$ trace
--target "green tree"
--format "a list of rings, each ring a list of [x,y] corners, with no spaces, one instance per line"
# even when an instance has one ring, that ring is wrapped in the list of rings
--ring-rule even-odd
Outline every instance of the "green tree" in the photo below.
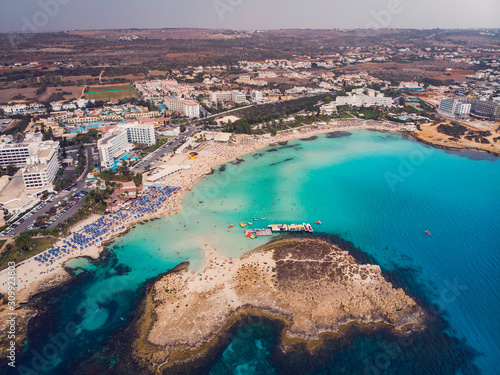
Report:
[[[140,173],[138,173],[134,175],[132,179],[134,183],[136,186],[137,187],[141,186],[143,178],[142,174]]]
[[[21,249],[23,251],[28,251],[31,244],[32,244],[33,240],[30,234],[26,232],[22,232],[16,239],[15,241],[15,245]]]
[[[9,164],[11,165],[8,165],[7,170],[7,175],[10,176],[14,176],[18,169],[18,168],[13,165],[13,164]]]

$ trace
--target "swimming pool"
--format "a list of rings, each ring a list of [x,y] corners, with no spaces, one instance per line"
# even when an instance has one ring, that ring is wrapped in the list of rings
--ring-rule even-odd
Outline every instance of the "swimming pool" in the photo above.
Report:
[[[90,129],[95,128],[101,127],[100,126],[104,123],[98,123],[94,125],[80,126],[79,129],[75,130],[70,132],[70,134],[75,134],[85,132]]]

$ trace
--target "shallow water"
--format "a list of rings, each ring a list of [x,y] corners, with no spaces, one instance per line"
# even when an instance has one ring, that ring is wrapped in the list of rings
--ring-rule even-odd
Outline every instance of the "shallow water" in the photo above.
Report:
[[[454,371],[455,354],[460,355],[487,374],[494,374],[500,363],[498,307],[500,300],[496,292],[500,286],[497,271],[500,265],[500,224],[497,216],[500,211],[500,165],[498,159],[484,154],[447,152],[422,145],[397,134],[353,130],[350,135],[320,136],[314,141],[296,141],[266,149],[245,156],[237,163],[227,163],[202,181],[186,195],[183,211],[177,216],[140,225],[115,241],[113,248],[97,262],[73,260],[68,264],[79,274],[70,284],[39,298],[50,313],[44,315],[30,335],[28,351],[19,360],[27,368],[43,368],[42,373],[70,373],[74,365],[100,351],[114,332],[126,326],[136,305],[144,283],[188,259],[193,270],[203,267],[204,259],[199,245],[204,242],[213,246],[223,255],[237,257],[265,242],[266,238],[246,239],[239,222],[253,222],[253,227],[266,226],[271,223],[311,223],[316,231],[339,235],[370,256],[385,271],[394,273],[410,292],[436,307],[449,324],[437,323],[384,369],[388,373],[440,373],[438,368]],[[250,339],[238,341],[238,334],[211,369],[212,373],[280,373],[286,367],[275,352],[275,331],[267,322],[251,328]],[[303,372],[374,371],[372,360],[391,339],[380,333],[373,336],[356,335],[356,339],[341,348],[335,347],[321,359],[322,369],[306,364],[307,355],[296,359]],[[443,347],[448,357],[434,357],[442,363],[434,369],[431,357],[424,364],[416,359],[425,343],[431,348]],[[75,324],[75,334],[52,355],[51,336],[65,331],[69,321]],[[343,354],[341,363],[337,360],[339,353]]]

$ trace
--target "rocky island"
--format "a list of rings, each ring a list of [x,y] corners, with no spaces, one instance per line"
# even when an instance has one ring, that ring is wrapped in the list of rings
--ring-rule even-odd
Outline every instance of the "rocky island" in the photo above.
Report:
[[[135,337],[133,341],[133,362],[156,373],[166,372],[182,364],[201,358],[214,347],[222,344],[224,332],[244,316],[250,314],[265,315],[268,319],[280,320],[284,326],[281,338],[281,346],[286,348],[298,343],[305,343],[310,350],[321,343],[323,336],[339,334],[343,327],[351,324],[366,325],[383,324],[401,332],[402,328],[421,326],[424,315],[422,308],[401,289],[397,289],[383,277],[379,266],[359,263],[347,252],[325,241],[317,239],[292,238],[276,241],[263,246],[238,259],[224,258],[205,244],[207,264],[203,270],[195,272],[182,267],[161,277],[150,287],[134,325]]]

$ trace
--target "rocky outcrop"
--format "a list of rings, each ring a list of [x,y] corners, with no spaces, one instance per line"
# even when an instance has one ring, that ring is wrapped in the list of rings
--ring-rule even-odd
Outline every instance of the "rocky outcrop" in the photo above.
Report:
[[[347,324],[386,324],[397,330],[409,325],[420,325],[424,311],[401,289],[395,289],[383,276],[378,265],[360,264],[347,252],[320,239],[287,239],[266,245],[237,260],[223,258],[207,248],[207,265],[204,270],[196,273],[186,271],[169,273],[154,284],[147,296],[142,315],[136,323],[136,332],[138,336],[134,342],[134,360],[153,371],[166,370],[177,364],[202,356],[221,341],[224,332],[245,314],[263,314],[272,319],[280,319],[284,324],[283,347],[298,342],[321,342],[322,335],[334,334]]]

